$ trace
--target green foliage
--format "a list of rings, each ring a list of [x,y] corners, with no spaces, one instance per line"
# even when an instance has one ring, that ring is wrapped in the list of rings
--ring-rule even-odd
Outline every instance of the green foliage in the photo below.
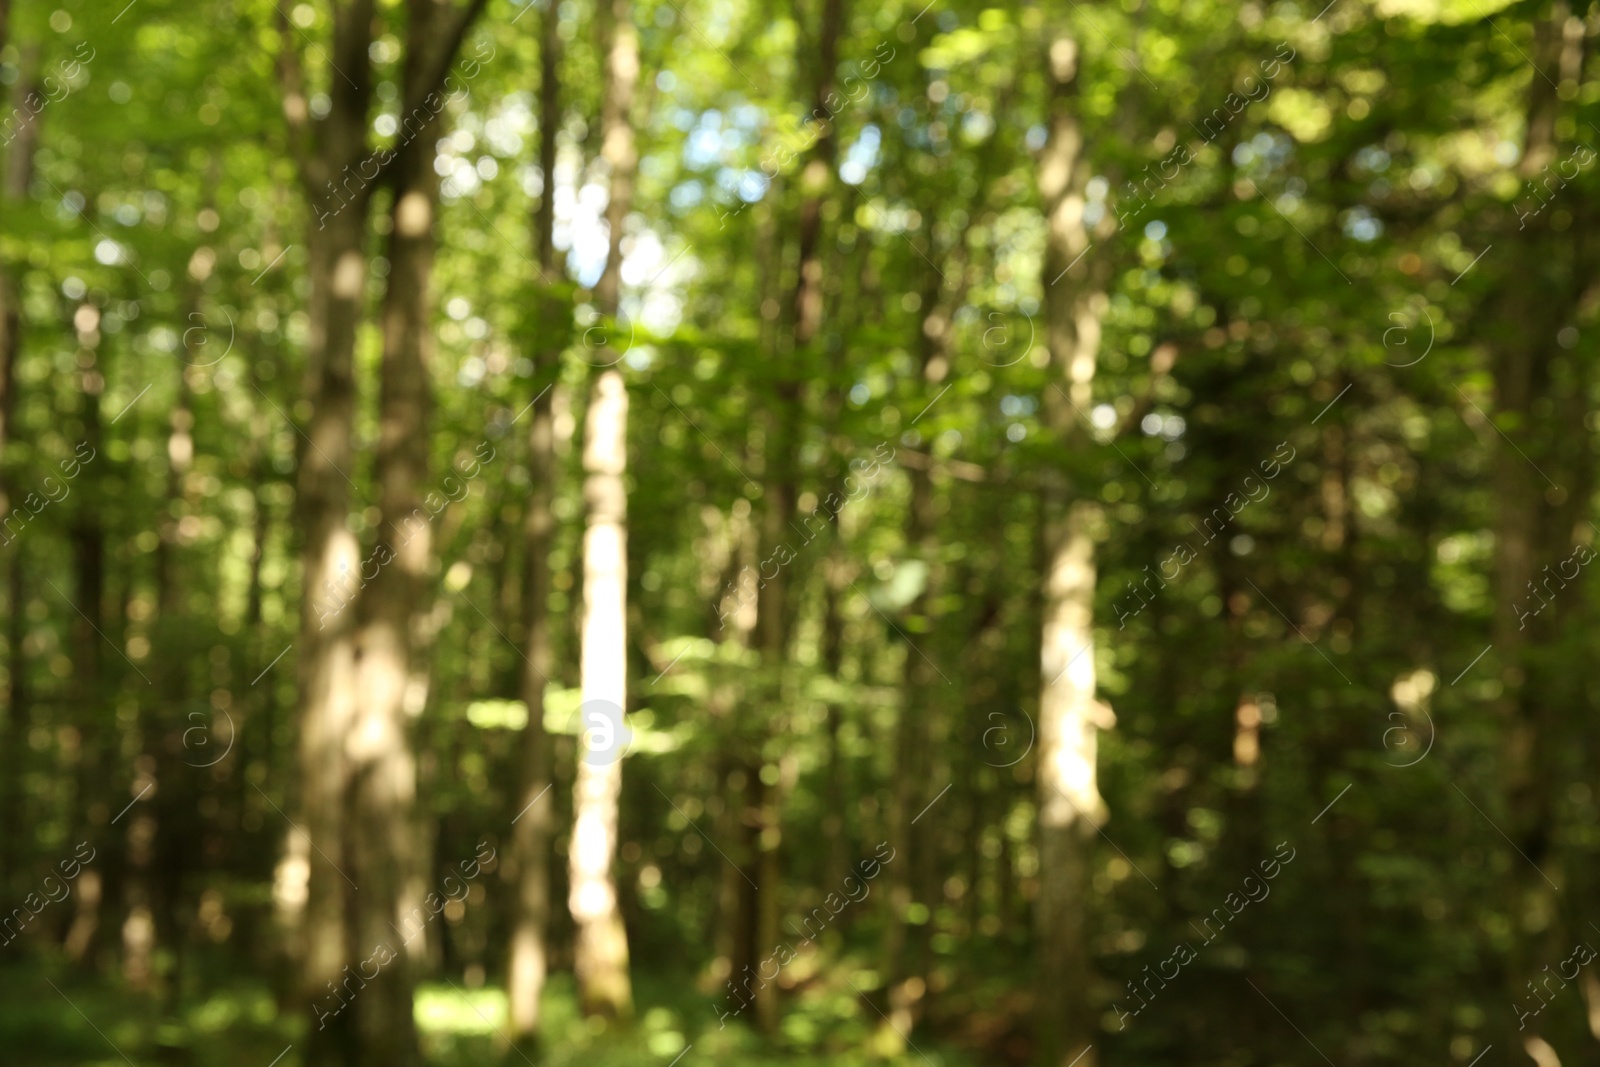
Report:
[[[483,441],[496,455],[435,520],[424,703],[414,719],[421,815],[441,863],[482,837],[504,844],[518,807],[529,404],[548,387],[555,413],[550,610],[555,664],[545,707],[564,828],[576,758],[586,396],[599,367],[619,359],[629,387],[629,755],[617,873],[642,1010],[623,1036],[581,1020],[565,972],[551,989],[544,1063],[667,1063],[682,1050],[730,1064],[917,1062],[884,1028],[893,984],[882,949],[900,923],[924,989],[912,1034],[936,1063],[1027,1061],[1039,1005],[1081,996],[1101,1019],[1103,1064],[1300,1062],[1308,1040],[1339,1063],[1467,1062],[1491,1041],[1514,1057],[1507,996],[1587,929],[1597,869],[1590,575],[1564,582],[1530,636],[1505,621],[1506,515],[1538,514],[1530,574],[1592,540],[1595,166],[1535,189],[1519,170],[1544,88],[1554,161],[1573,162],[1600,122],[1592,53],[1543,63],[1551,2],[1211,3],[846,5],[828,158],[809,125],[822,5],[642,3],[636,208],[625,225],[622,311],[602,322],[593,291],[604,257],[600,31],[592,4],[560,3],[562,122],[554,181],[536,166],[540,8],[493,3],[468,38],[489,53],[437,135],[442,192],[432,314],[430,470],[437,484]],[[72,969],[70,909],[8,950],[0,1040],[42,1064],[114,1061],[84,1016],[138,1061],[265,1063],[295,1040],[274,879],[295,812],[302,523],[293,486],[308,448],[309,212],[297,187],[277,70],[287,39],[301,49],[313,115],[337,88],[328,3],[262,4],[61,4],[13,9],[0,74],[14,108],[35,76],[82,65],[0,160],[28,170],[23,195],[0,202],[0,258],[21,318],[2,465],[9,507],[66,488],[0,548],[15,655],[2,680],[0,889],[16,902],[80,839],[105,851],[105,897]],[[1045,872],[1035,840],[1043,486],[1063,476],[1092,508],[1097,550],[1094,668],[1117,725],[1099,735],[1099,783],[1111,815],[1091,856],[1093,989],[1035,989],[1030,910]],[[905,902],[875,893],[793,965],[774,1033],[717,1024],[739,884],[777,849],[776,909],[789,920],[823,904],[834,878],[892,834],[910,723],[925,724],[913,797],[951,791],[913,832],[918,857]],[[1086,438],[1062,438],[1045,417],[1070,384],[1050,360],[1038,156],[1050,114],[1044,49],[1059,32],[1082,52],[1074,111],[1090,156],[1082,198],[1100,339]],[[500,1055],[508,892],[497,881],[431,944],[416,1009],[430,1063],[481,1063]],[[368,230],[350,529],[368,552],[376,539],[380,301],[388,271],[388,190],[378,189]],[[1281,840],[1304,857],[1124,1030],[1112,1006]],[[156,867],[158,975],[144,992],[119,985],[129,870]],[[380,2],[371,146],[396,138],[403,5]],[[820,327],[795,343],[798,235],[813,200],[820,219]],[[745,632],[761,581],[787,582],[791,640],[775,664]],[[1585,1001],[1569,989],[1540,1023],[1567,1063],[1591,1057]],[[561,269],[545,278],[534,264],[534,207],[555,196]],[[785,468],[799,497],[775,537],[762,526]],[[1593,5],[1573,4],[1576,39],[1593,53]],[[60,481],[80,444],[96,458]]]

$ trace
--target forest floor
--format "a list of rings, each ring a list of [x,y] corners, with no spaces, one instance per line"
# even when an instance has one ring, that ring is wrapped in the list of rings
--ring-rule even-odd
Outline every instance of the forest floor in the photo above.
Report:
[[[476,1067],[537,1062],[539,1067],[637,1067],[644,1065],[695,1067],[695,1061],[740,1067],[804,1067],[912,1064],[964,1067],[976,1062],[921,1041],[902,1056],[886,1055],[876,1039],[883,1035],[851,1004],[801,1003],[786,1013],[780,1037],[765,1042],[744,1026],[700,1022],[704,1000],[681,982],[638,982],[639,1010],[635,1025],[621,1030],[581,1019],[569,975],[552,978],[545,999],[547,1041],[544,1055],[525,1059],[501,1038],[506,1014],[504,993],[493,985],[471,990],[450,982],[420,984],[416,999],[416,1021],[428,1067]],[[173,1065],[196,1067],[297,1067],[304,1022],[281,1015],[267,981],[238,980],[206,984],[204,992],[172,1005],[66,968],[13,963],[0,971],[0,1062],[25,1062],[30,1067],[95,1067]]]

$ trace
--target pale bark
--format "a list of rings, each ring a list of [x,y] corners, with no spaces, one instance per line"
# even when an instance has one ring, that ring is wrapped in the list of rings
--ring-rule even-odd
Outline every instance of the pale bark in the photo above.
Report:
[[[512,924],[507,981],[510,1036],[514,1042],[538,1037],[541,1020],[540,1002],[548,970],[547,929],[550,906],[549,839],[553,817],[551,762],[544,722],[544,692],[553,660],[550,622],[547,607],[551,581],[548,557],[554,530],[553,483],[557,470],[554,455],[553,381],[559,366],[560,351],[542,337],[535,342],[532,410],[528,439],[529,494],[524,519],[523,537],[527,559],[523,595],[524,665],[521,688],[528,715],[522,739],[520,788],[506,870],[513,883]],[[545,286],[560,274],[553,239],[557,135],[560,118],[558,13],[553,3],[546,8],[543,19],[539,161],[545,184],[534,216],[535,249]],[[539,286],[539,331],[554,331],[555,316],[564,310],[563,302]]]
[[[628,401],[625,383],[619,370],[607,369],[598,376],[591,394],[584,450],[586,525],[584,540],[584,614],[582,626],[581,687],[583,702],[604,701],[626,710],[626,494],[624,484]],[[569,855],[570,907],[577,929],[573,960],[585,1011],[626,1017],[633,1011],[629,955],[612,869],[616,853],[622,769],[618,753],[589,751],[582,745],[574,787],[574,827]],[[614,319],[620,303],[622,225],[630,209],[637,160],[631,111],[639,73],[638,43],[629,0],[610,0],[605,92],[602,104],[602,155],[609,169],[610,191],[606,214],[609,230],[609,255],[595,293],[601,314]],[[621,354],[608,347],[598,360],[603,366],[617,362]]]
[[[584,537],[584,614],[582,627],[581,694],[585,706],[596,700],[626,708],[626,500],[624,482],[628,399],[621,373],[609,369],[600,375],[590,402],[584,456],[587,526]],[[577,928],[574,958],[582,1002],[587,1011],[622,1016],[632,1013],[628,944],[619,908],[612,867],[618,844],[618,804],[622,780],[621,757],[615,752],[590,750],[582,744],[574,787],[574,826],[569,853],[570,907]],[[612,745],[624,744],[621,734],[607,738],[598,730],[596,735]],[[593,726],[587,718],[580,728]]]
[[[1044,577],[1037,771],[1040,879],[1037,912],[1040,971],[1039,1033],[1042,1063],[1057,1067],[1081,1053],[1093,1037],[1092,968],[1086,930],[1092,840],[1106,814],[1097,786],[1097,730],[1103,714],[1097,700],[1092,626],[1096,571],[1092,528],[1097,512],[1091,497],[1079,495],[1060,471],[1049,471],[1042,488]],[[1047,70],[1051,92],[1049,134],[1039,160],[1039,185],[1047,228],[1042,276],[1044,331],[1055,382],[1046,390],[1044,412],[1049,427],[1063,448],[1086,448],[1090,436],[1078,413],[1089,409],[1099,336],[1098,303],[1082,264],[1062,275],[1090,243],[1083,218],[1084,190],[1089,171],[1078,114],[1078,49],[1075,40],[1060,35],[1048,47]],[[1090,1049],[1078,1062],[1081,1067],[1093,1067],[1098,1055]]]

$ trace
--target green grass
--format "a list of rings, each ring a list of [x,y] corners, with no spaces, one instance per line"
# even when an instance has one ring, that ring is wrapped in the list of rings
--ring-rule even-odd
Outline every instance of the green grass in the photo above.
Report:
[[[157,1067],[267,1067],[287,1046],[300,1046],[305,1022],[281,1014],[266,980],[243,976],[209,984],[174,1006],[125,989],[119,983],[46,962],[19,960],[0,968],[0,1060],[34,1067]],[[919,1039],[920,1052],[885,1056],[881,1017],[850,988],[842,968],[836,980],[817,980],[789,997],[779,1035],[767,1042],[737,1022],[720,1029],[710,1001],[687,980],[637,977],[638,1017],[628,1026],[580,1016],[570,975],[555,975],[545,994],[545,1045],[533,1061],[542,1067],[666,1067],[682,1054],[680,1067],[714,1063],[722,1067],[890,1067],[901,1064],[965,1067],[971,1063]],[[429,1067],[481,1067],[525,1062],[505,1041],[506,1001],[503,990],[492,986],[469,990],[458,979],[421,984],[414,1007],[424,1055]],[[301,1067],[298,1050],[292,1047],[275,1067]]]

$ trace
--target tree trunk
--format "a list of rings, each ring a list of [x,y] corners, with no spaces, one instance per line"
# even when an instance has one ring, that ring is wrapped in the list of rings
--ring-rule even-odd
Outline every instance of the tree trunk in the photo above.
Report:
[[[296,713],[300,783],[298,831],[309,837],[309,886],[300,929],[302,997],[308,1013],[309,1033],[305,1062],[312,1067],[348,1064],[354,1059],[353,1014],[344,1011],[340,984],[356,947],[346,922],[347,896],[357,891],[347,872],[344,807],[348,779],[344,747],[354,712],[354,613],[343,609],[360,572],[359,545],[348,527],[355,409],[354,344],[364,302],[366,267],[363,247],[369,198],[365,185],[333,184],[365,158],[371,75],[368,54],[374,23],[373,0],[354,0],[336,10],[330,62],[343,76],[329,78],[330,110],[316,127],[315,142],[302,158],[302,181],[307,188],[311,218],[307,236],[309,283],[308,390],[313,406],[298,464],[297,520],[304,537],[299,635],[295,643],[298,694]],[[309,103],[293,57],[300,43],[280,11],[284,108],[293,135],[304,135]],[[279,880],[292,884],[304,876],[285,868]],[[295,850],[290,849],[284,863],[293,865]]]
[[[26,634],[22,547],[18,545],[7,559],[8,577],[6,655],[7,681],[4,732],[1,736],[0,785],[0,890],[12,891],[12,881],[23,860],[23,793],[20,782],[26,765],[26,748],[30,717],[23,644]],[[12,481],[7,465],[10,441],[15,431],[17,365],[21,350],[22,321],[20,295],[8,264],[0,261],[0,516],[11,513]],[[0,209],[9,214],[26,194],[36,136],[32,119],[28,119],[0,169]],[[10,0],[0,0],[0,53],[8,40]],[[17,79],[18,101],[27,93],[31,78]]]
[[[177,642],[186,621],[185,589],[180,575],[180,525],[184,509],[184,483],[194,458],[192,368],[201,362],[207,331],[202,311],[203,286],[217,262],[212,248],[203,244],[195,248],[187,265],[188,292],[183,309],[184,351],[179,363],[174,403],[168,415],[167,466],[164,495],[156,520],[158,539],[154,561],[159,647],[165,654],[152,660],[155,686],[150,700],[138,706],[132,732],[142,774],[154,787],[150,800],[131,811],[125,824],[126,866],[123,877],[122,974],[131,989],[148,989],[154,978],[154,953],[160,937],[177,943],[175,924],[171,920],[171,905],[181,893],[181,865],[160,862],[159,835],[169,840],[181,832],[185,815],[194,810],[192,776],[165,773],[176,768],[170,752],[188,748],[189,728],[198,726],[204,736],[221,738],[202,717],[173,713],[188,701],[187,659]],[[216,156],[207,168],[208,182],[213,188],[218,180]],[[174,980],[183,957],[181,951],[175,955]],[[186,753],[183,759],[198,761],[206,757]],[[204,203],[211,208],[215,197],[206,196]]]
[[[823,815],[821,827],[824,839],[823,884],[826,890],[834,892],[851,872],[852,855],[849,813],[853,796],[840,737],[845,715],[844,701],[829,699],[826,714],[827,760],[825,768],[826,795],[832,799]],[[843,689],[842,673],[846,621],[842,615],[843,587],[847,567],[842,551],[834,551],[824,564],[822,666],[826,676],[839,690]],[[833,523],[833,535],[837,540],[839,533],[836,514]]]
[[[8,575],[6,640],[7,648],[7,699],[4,744],[3,784],[3,805],[0,809],[0,837],[3,841],[4,865],[0,888],[9,889],[25,859],[23,827],[25,823],[25,796],[22,781],[27,762],[25,753],[31,721],[30,693],[27,684],[27,666],[23,653],[26,636],[26,600],[24,547],[19,544],[11,555]]]
[[[538,1037],[541,1020],[540,1002],[548,968],[547,934],[550,890],[549,838],[552,824],[551,759],[544,724],[544,692],[553,663],[551,633],[547,607],[551,582],[548,558],[555,529],[552,507],[555,466],[552,392],[559,369],[560,347],[551,340],[566,333],[556,329],[556,316],[565,313],[564,301],[549,287],[559,272],[553,238],[557,135],[560,118],[558,12],[552,2],[543,13],[539,165],[545,182],[534,218],[535,245],[544,285],[535,287],[539,306],[532,387],[537,391],[532,403],[528,464],[530,486],[522,532],[527,556],[522,609],[525,648],[521,690],[529,714],[522,738],[520,785],[506,872],[514,882],[512,927],[507,982],[511,1039],[522,1044]]]
[[[756,842],[749,814],[755,802],[748,802],[749,760],[743,738],[732,729],[731,718],[741,704],[746,688],[742,674],[720,669],[714,673],[707,699],[707,720],[735,738],[734,744],[720,754],[713,770],[713,837],[726,854],[726,862],[720,862],[716,905],[710,918],[716,955],[711,972],[714,981],[725,981],[731,987],[756,967],[755,908],[750,879],[756,875]],[[750,648],[756,617],[754,607],[757,540],[748,500],[740,499],[730,510],[721,529],[727,552],[725,565],[711,568],[718,576],[713,587],[723,592],[712,603],[717,644],[740,650]],[[742,1015],[746,998],[725,989],[718,992],[725,1010]]]
[[[1513,999],[1526,996],[1525,982],[1546,955],[1589,933],[1584,926],[1570,927],[1551,879],[1572,894],[1575,873],[1561,870],[1556,821],[1566,787],[1561,751],[1579,737],[1558,709],[1571,707],[1538,650],[1563,632],[1562,617],[1576,606],[1573,595],[1557,596],[1550,613],[1542,611],[1552,576],[1572,551],[1572,537],[1587,511],[1586,475],[1578,475],[1568,457],[1587,448],[1588,436],[1552,418],[1562,388],[1554,372],[1565,357],[1553,343],[1559,329],[1578,320],[1580,295],[1595,269],[1580,252],[1586,229],[1581,194],[1569,190],[1578,224],[1563,232],[1551,226],[1553,211],[1522,220],[1504,242],[1510,259],[1499,286],[1488,340],[1494,381],[1494,421],[1510,445],[1497,440],[1490,470],[1496,503],[1493,576],[1495,611],[1492,648],[1500,664],[1503,692],[1498,702],[1504,736],[1500,752],[1500,786],[1508,835],[1528,862],[1512,864],[1505,882],[1504,914],[1522,917],[1502,963],[1504,988]],[[1530,79],[1524,111],[1525,131],[1517,178],[1537,188],[1558,169],[1557,127],[1563,104],[1555,87],[1542,77]],[[1533,61],[1541,71],[1582,71],[1585,40],[1568,4],[1558,1],[1534,27]],[[1520,1046],[1530,1033],[1505,1025],[1500,1029],[1507,1047]],[[1531,916],[1555,915],[1556,920],[1535,930]],[[1583,380],[1582,369],[1569,369],[1568,377]]]
[[[796,455],[804,396],[799,368],[820,329],[823,317],[822,236],[823,212],[833,182],[837,140],[827,100],[832,94],[844,13],[844,0],[824,0],[814,56],[802,51],[796,58],[800,70],[814,64],[813,114],[820,112],[818,137],[800,174],[801,199],[796,227],[797,273],[787,312],[788,335],[780,337],[773,405],[765,448],[764,505],[759,561],[792,554],[785,546],[790,539],[798,494]],[[782,776],[768,784],[759,757],[748,768],[758,786],[759,803],[753,810],[758,874],[751,890],[756,925],[754,950],[758,957],[773,951],[781,938],[779,890],[782,872],[784,786]],[[763,576],[757,593],[756,646],[760,656],[759,684],[753,688],[754,698],[772,708],[783,707],[786,664],[794,612],[791,602],[793,567],[781,564],[774,577]],[[757,1024],[769,1036],[776,1033],[780,1014],[779,987],[775,981],[763,981],[755,991]]]
[[[610,0],[600,8],[609,30],[601,121],[602,157],[608,169],[610,185],[606,214],[609,237],[608,259],[596,288],[596,299],[602,315],[613,317],[617,314],[620,296],[621,248],[623,226],[632,205],[637,157],[632,111],[640,70],[637,32],[633,24],[631,0]],[[623,354],[611,349],[609,359],[613,362]]]
[[[1092,970],[1086,926],[1092,840],[1106,813],[1096,783],[1097,704],[1092,626],[1096,571],[1091,527],[1097,512],[1091,498],[1079,497],[1063,471],[1047,471],[1042,488],[1044,575],[1038,762],[1039,838],[1039,891],[1036,916],[1040,957],[1038,1033],[1041,1065],[1059,1067],[1077,1057],[1094,1036]],[[1088,446],[1088,430],[1076,412],[1089,409],[1099,332],[1095,295],[1080,280],[1089,274],[1081,264],[1067,270],[1089,245],[1083,218],[1084,190],[1089,174],[1078,116],[1078,46],[1069,36],[1057,36],[1048,47],[1047,70],[1051,92],[1049,131],[1039,164],[1039,184],[1047,226],[1043,273],[1045,331],[1051,366],[1061,383],[1045,391],[1045,419],[1064,451]],[[1081,1067],[1093,1067],[1098,1057],[1091,1051],[1078,1062]]]
[[[628,946],[612,870],[618,843],[618,812],[626,738],[626,502],[625,483],[628,396],[621,372],[613,367],[599,374],[590,399],[584,451],[586,526],[584,538],[584,613],[582,625],[581,678],[583,739],[574,787],[574,827],[569,855],[571,911],[576,925],[575,966],[583,1009],[590,1013],[627,1017],[633,1012]],[[605,90],[602,105],[602,154],[610,173],[608,260],[595,292],[601,314],[613,320],[619,309],[622,227],[631,206],[636,158],[631,112],[639,71],[638,43],[629,0],[610,0]],[[622,355],[609,345],[600,352],[599,364],[610,367]]]
[[[432,130],[426,127],[393,158],[389,273],[383,302],[379,437],[375,468],[381,518],[377,546],[362,568],[354,651],[357,694],[352,731],[347,742],[351,874],[361,888],[351,899],[356,963],[379,953],[375,978],[362,973],[363,985],[353,1003],[361,1064],[406,1066],[420,1062],[412,1010],[413,973],[422,965],[426,944],[407,921],[422,849],[415,817],[416,768],[410,741],[411,718],[423,710],[413,678],[413,644],[419,617],[426,612],[433,559],[433,531],[424,499],[427,478],[431,392],[429,387],[431,282],[438,189],[432,162]],[[427,91],[420,85],[439,34],[438,5],[427,0],[410,2],[405,97],[418,101]],[[406,935],[395,945],[397,929]]]
[[[71,621],[73,677],[69,690],[79,710],[76,717],[67,719],[82,733],[76,755],[78,776],[74,821],[82,829],[88,805],[116,795],[106,787],[111,778],[117,732],[89,728],[98,713],[103,715],[110,689],[106,676],[104,643],[105,557],[104,500],[98,479],[103,467],[91,467],[80,484],[82,494],[70,530],[74,578]],[[93,328],[77,330],[78,349],[73,360],[78,369],[77,382],[82,399],[82,439],[96,457],[104,451],[101,404],[104,382],[96,354],[101,335]],[[87,898],[79,903],[77,919],[93,932],[101,929],[99,908],[104,902]],[[84,302],[73,313],[76,326],[94,307]],[[96,955],[91,948],[87,958],[92,967]]]
[[[412,722],[425,707],[430,673],[422,649],[434,561],[432,519],[440,493],[427,491],[431,419],[432,285],[439,192],[433,154],[438,125],[431,116],[397,145],[387,175],[392,187],[389,271],[383,302],[379,436],[375,467],[381,520],[374,552],[361,566],[353,661],[357,690],[352,727],[344,749],[349,775],[349,853],[360,890],[350,898],[355,968],[362,981],[354,1003],[359,1065],[407,1067],[421,1062],[413,1011],[414,974],[426,963],[427,939],[419,939],[414,917],[423,908],[427,848],[416,815],[417,770],[412,744]],[[422,113],[481,3],[460,14],[436,0],[408,0],[403,100],[407,116]],[[456,463],[465,478],[475,475],[481,457]],[[440,480],[447,493],[457,479],[453,471]]]
[[[622,713],[626,699],[626,501],[624,483],[628,399],[621,373],[609,369],[600,375],[590,402],[584,456],[587,527],[584,538],[584,605],[581,664],[584,739],[574,785],[574,826],[570,851],[570,906],[576,927],[575,964],[583,1006],[587,1012],[623,1016],[631,1015],[632,999],[627,940],[618,905],[612,869],[617,843],[622,750],[627,742]]]

